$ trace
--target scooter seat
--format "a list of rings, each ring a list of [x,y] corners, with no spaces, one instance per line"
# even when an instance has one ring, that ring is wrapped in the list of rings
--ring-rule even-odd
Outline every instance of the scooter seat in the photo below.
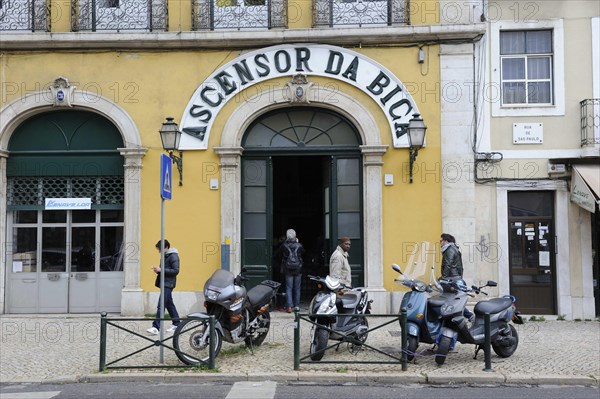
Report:
[[[476,315],[483,315],[486,313],[494,314],[492,313],[498,313],[512,305],[512,299],[503,297],[501,298],[495,298],[488,300],[479,302],[474,306],[474,311]]]
[[[360,298],[360,295],[353,293],[349,292],[345,292],[341,297],[338,298],[341,298],[342,304],[344,309],[352,309],[356,307]]]
[[[447,298],[441,297],[442,296],[438,296],[436,297],[432,297],[427,300],[429,306],[432,307],[440,307],[445,303]]]

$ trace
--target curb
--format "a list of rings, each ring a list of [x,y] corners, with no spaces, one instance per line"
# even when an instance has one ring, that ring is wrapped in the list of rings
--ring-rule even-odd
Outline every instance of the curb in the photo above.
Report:
[[[29,383],[52,384],[83,383],[126,382],[193,383],[229,383],[255,381],[271,381],[281,383],[301,383],[324,384],[359,384],[408,385],[412,384],[435,385],[499,385],[539,385],[562,386],[600,386],[600,380],[593,377],[578,376],[548,375],[496,374],[492,372],[485,372],[474,374],[453,374],[377,373],[324,373],[296,372],[275,374],[249,373],[183,373],[157,372],[131,373],[106,373],[90,374],[81,376],[65,377],[41,381],[7,381],[3,383]]]

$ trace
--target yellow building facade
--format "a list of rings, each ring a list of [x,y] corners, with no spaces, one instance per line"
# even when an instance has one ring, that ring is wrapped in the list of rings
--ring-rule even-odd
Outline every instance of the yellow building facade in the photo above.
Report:
[[[439,234],[454,233],[463,247],[467,277],[473,282],[499,278],[498,267],[485,268],[491,260],[476,258],[479,227],[494,222],[475,198],[488,198],[488,187],[474,189],[470,171],[455,166],[474,162],[469,143],[472,138],[476,86],[486,54],[485,2],[411,1],[363,2],[282,1],[94,1],[22,0],[24,10],[6,9],[0,20],[0,177],[2,181],[0,204],[0,306],[4,313],[71,313],[109,311],[131,316],[154,312],[158,292],[152,267],[160,261],[155,246],[161,232],[161,155],[165,153],[158,131],[169,116],[183,133],[176,156],[182,156],[181,173],[173,164],[172,199],[165,201],[165,236],[180,253],[181,269],[173,296],[181,314],[202,309],[202,285],[218,267],[237,273],[245,267],[253,283],[265,278],[282,280],[274,254],[279,237],[292,227],[306,248],[305,273],[325,275],[338,238],[349,235],[353,243],[350,255],[354,284],[369,288],[375,313],[397,311],[401,294],[390,265],[395,262],[415,275],[429,275],[432,264],[439,275]],[[427,128],[425,143],[411,163],[407,127],[412,118],[421,118]],[[309,301],[315,287],[303,283],[303,301]],[[461,203],[477,214],[465,217]],[[486,142],[499,140],[488,132]],[[456,172],[470,176],[456,179]]]

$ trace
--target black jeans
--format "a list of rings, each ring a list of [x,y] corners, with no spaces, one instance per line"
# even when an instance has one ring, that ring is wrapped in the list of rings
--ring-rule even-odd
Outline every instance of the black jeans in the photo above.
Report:
[[[181,322],[175,319],[179,319],[179,315],[173,301],[172,294],[173,288],[164,287],[164,301],[165,309],[169,314],[173,321],[173,325],[177,325]],[[156,318],[153,322],[152,326],[160,330],[160,295],[159,297],[157,307],[157,314]]]

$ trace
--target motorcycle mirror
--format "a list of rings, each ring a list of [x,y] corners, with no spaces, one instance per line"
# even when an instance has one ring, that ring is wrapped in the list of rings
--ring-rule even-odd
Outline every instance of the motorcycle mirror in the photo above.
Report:
[[[497,283],[495,281],[489,280],[488,279],[487,286],[492,287],[496,287],[497,285]]]
[[[403,274],[399,266],[398,265],[394,263],[393,265],[392,263],[392,266],[393,270],[394,270],[403,275]]]

